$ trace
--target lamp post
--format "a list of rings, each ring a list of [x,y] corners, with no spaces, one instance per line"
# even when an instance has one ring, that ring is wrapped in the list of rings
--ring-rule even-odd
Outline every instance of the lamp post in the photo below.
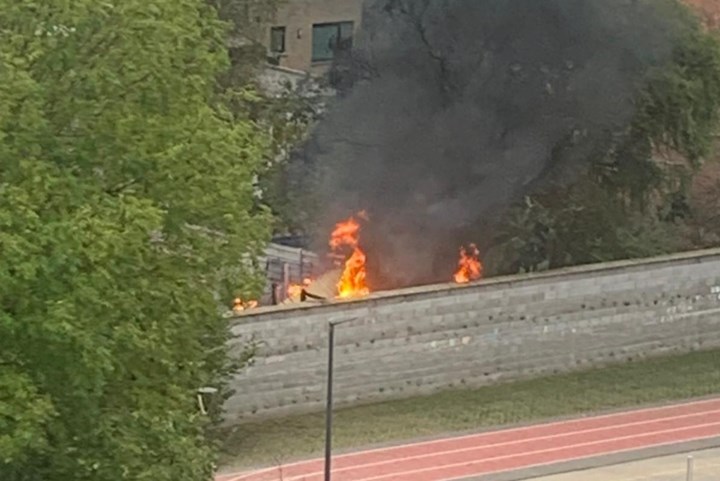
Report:
[[[358,318],[351,318],[349,319],[332,322],[328,322],[328,355],[327,378],[326,407],[326,417],[325,450],[325,460],[324,481],[331,481],[331,462],[332,440],[332,422],[333,400],[333,379],[334,357],[334,343],[335,327],[355,320]]]

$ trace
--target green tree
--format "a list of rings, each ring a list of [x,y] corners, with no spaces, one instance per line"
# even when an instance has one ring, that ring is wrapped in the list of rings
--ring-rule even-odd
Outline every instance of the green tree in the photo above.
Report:
[[[569,266],[658,255],[673,252],[682,248],[684,231],[682,223],[663,220],[657,215],[644,215],[639,211],[628,209],[622,198],[593,182],[586,180],[570,187],[528,199],[524,204],[514,208],[498,233],[496,247],[490,250],[486,259],[489,274],[510,274],[560,268]]]
[[[297,86],[287,85],[279,94],[273,95],[265,94],[258,98],[250,116],[260,125],[265,127],[272,137],[272,146],[261,173],[258,178],[258,186],[262,204],[269,206],[274,218],[274,229],[276,233],[293,233],[302,232],[311,227],[312,216],[308,215],[311,211],[313,198],[312,193],[304,192],[296,185],[299,178],[310,174],[299,165],[293,165],[293,155],[303,155],[298,150],[307,139],[312,128],[322,117],[327,99],[321,94],[323,80],[316,81],[309,79]]]
[[[266,43],[269,38],[269,31],[268,27],[273,21],[279,7],[288,0],[206,0],[218,13],[219,17],[229,25],[228,47],[231,61],[231,67],[223,76],[223,82],[238,88],[254,84],[256,77],[263,67],[267,58],[267,52]]]
[[[269,26],[273,24],[277,11],[289,0],[207,0],[232,27],[229,45],[231,68],[222,76],[221,83],[235,90],[253,91],[251,96],[246,95],[230,103],[230,108],[236,113],[253,121],[269,134],[270,145],[257,178],[258,204],[269,208],[273,216],[273,228],[276,233],[299,232],[308,226],[309,201],[295,191],[291,192],[292,184],[297,172],[291,172],[290,159],[296,148],[305,141],[312,126],[320,119],[327,99],[322,93],[328,86],[328,79],[307,76],[296,84],[279,85],[270,92],[266,91],[258,81],[264,69],[268,67],[267,44],[269,37]]]
[[[229,329],[220,312],[233,296],[255,294],[260,281],[253,259],[262,251],[269,234],[269,215],[256,208],[253,180],[268,150],[269,140],[253,122],[226,108],[228,101],[248,95],[220,88],[216,79],[227,68],[226,27],[207,3],[200,0],[75,0],[71,2],[0,0],[0,480],[81,480],[208,480],[213,473],[214,447],[205,437],[210,421],[198,412],[195,390],[202,386],[220,386],[230,367],[225,347]]]
[[[574,185],[540,194],[514,209],[500,228],[493,247],[487,257],[489,273],[509,273],[655,255],[707,245],[712,242],[712,215],[717,209],[712,185],[704,187],[705,198],[690,202],[688,189],[706,157],[712,153],[715,134],[720,126],[720,39],[692,23],[694,28],[689,29],[674,50],[671,62],[649,73],[645,86],[636,100],[636,116],[627,131],[617,135],[619,142],[595,160],[589,173]],[[692,226],[700,220],[701,229]],[[691,215],[699,217],[690,222]]]

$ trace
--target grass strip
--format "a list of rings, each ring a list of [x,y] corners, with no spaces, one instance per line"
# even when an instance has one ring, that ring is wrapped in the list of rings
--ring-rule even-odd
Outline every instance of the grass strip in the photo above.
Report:
[[[334,416],[333,446],[338,450],[484,428],[625,407],[720,394],[720,349],[683,355],[651,359],[604,368],[523,381],[494,385],[472,390],[452,390],[428,396],[338,410]],[[233,469],[261,465],[275,465],[298,459],[322,455],[324,439],[324,418],[322,412],[240,425],[226,433],[220,466]]]

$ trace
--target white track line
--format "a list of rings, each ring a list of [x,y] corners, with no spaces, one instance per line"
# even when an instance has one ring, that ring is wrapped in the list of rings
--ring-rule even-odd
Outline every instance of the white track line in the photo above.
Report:
[[[550,453],[580,447],[591,446],[611,442],[678,432],[703,427],[720,426],[720,422],[665,430],[618,437],[610,439],[592,441],[559,448],[551,448],[489,458],[477,461],[468,461],[396,473],[359,479],[353,481],[376,481],[396,476],[403,476],[457,467],[480,464],[488,462],[522,457],[530,455]],[[556,464],[586,458],[610,455],[622,452],[631,451],[678,443],[677,440],[664,443],[660,443],[592,454],[577,457],[538,464],[533,464],[526,467],[531,467]],[[720,436],[720,430],[718,434],[683,440],[685,442],[703,439],[711,439]],[[495,474],[499,472],[517,471],[523,467],[517,467],[485,474]],[[483,474],[462,476],[478,476]],[[461,478],[447,478],[450,479],[463,479]]]
[[[696,417],[703,417],[712,414],[720,413],[720,409],[716,410],[697,413],[687,414],[634,422],[570,432],[525,438],[484,445],[477,445],[461,448],[403,457],[354,465],[332,470],[333,474],[357,469],[380,466],[394,463],[454,454],[483,449],[502,447],[536,441],[557,439],[581,434],[585,434],[619,429],[623,428]],[[288,478],[284,478],[284,481],[295,481],[300,480],[308,476],[314,476],[324,473],[319,470],[300,475],[296,475]]]
[[[333,459],[342,459],[385,451],[391,451],[411,447],[438,444],[457,440],[474,439],[480,439],[500,433],[509,433],[520,432],[540,427],[553,426],[560,426],[584,421],[605,419],[630,415],[648,413],[715,403],[720,403],[720,398],[713,398],[679,404],[672,404],[612,413],[594,416],[588,416],[572,418],[560,421],[541,423],[505,429],[499,429],[454,437],[407,443],[337,455]],[[215,478],[224,481],[241,481],[249,477],[272,472],[277,470],[278,466],[274,466],[249,472],[245,471],[220,475]],[[312,462],[322,461],[321,457],[309,460],[298,461],[282,465],[283,468],[290,467]]]

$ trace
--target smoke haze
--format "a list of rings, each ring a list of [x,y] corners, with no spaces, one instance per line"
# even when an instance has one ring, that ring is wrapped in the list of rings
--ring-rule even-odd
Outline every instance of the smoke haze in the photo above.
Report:
[[[305,189],[314,189],[320,199],[318,238],[323,249],[332,223],[363,209],[370,214],[370,223],[364,226],[360,239],[367,253],[371,288],[376,289],[450,281],[460,244],[471,242],[487,247],[493,224],[522,196],[553,184],[570,182],[586,169],[590,158],[607,150],[615,136],[627,126],[633,116],[633,99],[648,69],[667,61],[680,26],[671,0],[377,0],[367,3],[361,32],[352,55],[338,67],[344,83],[340,98],[314,133],[296,166],[306,174]]]

